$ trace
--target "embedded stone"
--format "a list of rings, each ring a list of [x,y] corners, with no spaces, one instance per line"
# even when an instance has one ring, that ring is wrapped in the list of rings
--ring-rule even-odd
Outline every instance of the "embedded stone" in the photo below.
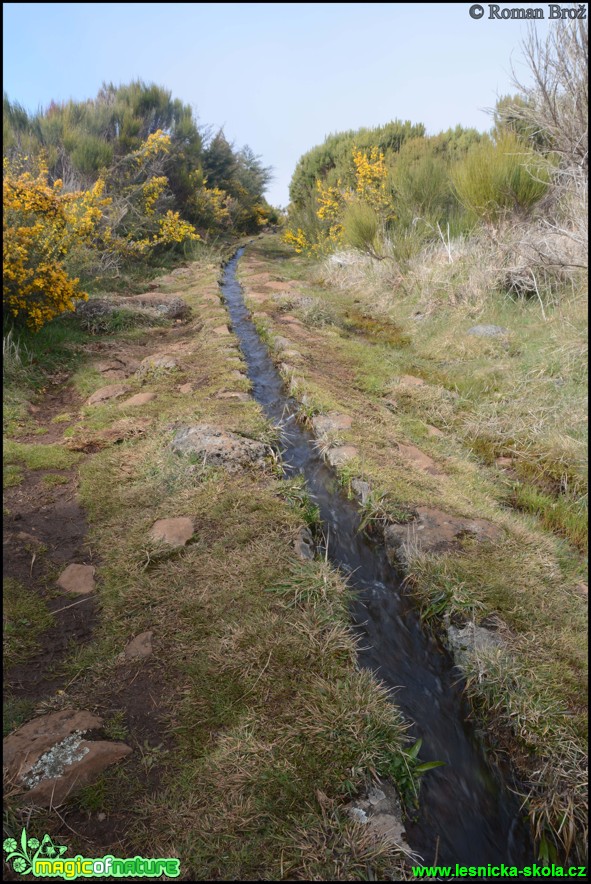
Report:
[[[349,415],[336,413],[332,413],[324,415],[318,415],[312,418],[312,425],[317,435],[325,435],[330,432],[350,429],[352,423],[352,419]]]
[[[40,758],[53,746],[61,742],[74,733],[84,733],[89,730],[100,728],[103,723],[103,719],[89,712],[70,709],[65,709],[34,718],[21,726],[3,740],[3,761],[4,771],[10,780],[23,780]]]
[[[406,445],[398,443],[398,450],[403,457],[409,460],[419,469],[432,475],[443,475],[442,471],[431,457],[427,455],[414,445]]]
[[[86,785],[95,781],[108,766],[119,761],[131,753],[133,749],[125,744],[105,741],[88,741],[79,739],[74,735],[56,746],[38,761],[38,768],[31,770],[29,782],[35,782],[20,801],[43,807],[56,807],[62,804],[73,794]],[[41,778],[35,784],[36,777]]]
[[[249,401],[251,397],[249,394],[243,392],[227,391],[217,393],[215,399],[230,400],[234,400],[244,402]]]
[[[152,401],[156,398],[156,394],[152,392],[142,392],[144,393],[139,393],[133,396],[129,399],[119,404],[118,408],[124,408],[128,406],[135,406],[144,405]]]
[[[156,541],[162,541],[174,547],[184,546],[190,540],[194,533],[194,525],[192,520],[187,517],[177,517],[158,520],[153,524],[150,533],[151,538]]]
[[[178,387],[178,391],[183,394],[189,394],[193,391],[193,387],[191,383],[186,383]]]
[[[303,560],[312,560],[314,557],[314,543],[312,535],[310,531],[307,527],[301,527],[294,542],[294,548],[297,556]]]
[[[230,336],[231,334],[230,330],[228,329],[227,325],[222,325],[217,327],[213,328],[213,333],[219,336]]]
[[[172,450],[179,454],[196,454],[208,464],[222,466],[231,471],[243,468],[251,464],[262,465],[267,451],[266,446],[262,443],[224,430],[207,424],[202,424],[182,428],[177,431],[171,444]]]
[[[329,449],[327,453],[327,459],[332,466],[335,467],[341,466],[350,460],[358,456],[358,451],[356,447],[350,445],[346,445]]]
[[[427,431],[429,436],[434,437],[443,437],[445,434],[439,429],[431,425],[427,425]]]
[[[95,587],[95,582],[94,578],[95,570],[93,566],[78,564],[73,563],[67,566],[60,576],[57,582],[59,586],[67,592],[78,595],[85,595],[94,591]]]
[[[113,398],[117,398],[130,392],[131,388],[127,385],[116,384],[107,386],[96,391],[88,399],[85,404],[89,406],[99,404]]]
[[[509,334],[509,329],[495,325],[487,324],[483,324],[481,325],[476,325],[468,330],[467,334],[482,337],[491,337],[507,335]]]
[[[156,354],[147,357],[141,361],[137,374],[141,375],[152,370],[162,370],[167,371],[179,367],[177,362],[171,355],[163,355]]]
[[[415,376],[407,375],[403,375],[398,378],[398,383],[407,386],[424,386],[426,382],[421,378]]]
[[[138,658],[144,658],[152,654],[152,641],[153,631],[147,631],[138,635],[127,644],[124,650],[125,657],[129,659]]]
[[[416,519],[408,523],[389,525],[383,530],[387,556],[391,564],[408,564],[415,552],[439,554],[458,547],[461,540],[466,537],[471,537],[479,541],[497,542],[502,536],[502,531],[490,522],[483,519],[470,519],[453,516],[438,509],[426,507],[416,507]]]
[[[362,505],[365,505],[371,494],[371,488],[368,482],[356,478],[351,481],[351,488],[359,498]]]

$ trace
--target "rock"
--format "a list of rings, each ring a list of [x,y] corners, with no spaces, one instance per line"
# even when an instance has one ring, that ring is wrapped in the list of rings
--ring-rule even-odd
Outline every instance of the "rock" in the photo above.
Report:
[[[291,350],[285,350],[282,352],[282,356],[289,359],[300,360],[302,359],[302,355],[299,351],[290,349]]]
[[[152,401],[156,398],[156,394],[152,392],[142,392],[144,393],[139,393],[133,396],[129,399],[119,404],[120,409],[124,408],[128,406],[134,406],[143,405],[148,403]]]
[[[411,851],[405,839],[405,832],[400,804],[395,788],[384,782],[381,788],[372,787],[365,798],[361,797],[343,809],[351,817],[366,827],[368,831],[380,840],[385,840],[400,847],[410,855]]]
[[[368,482],[356,478],[351,481],[351,488],[359,498],[362,505],[365,505],[371,494],[371,488]]]
[[[442,471],[433,459],[427,455],[414,445],[406,445],[398,443],[398,452],[406,459],[411,461],[417,468],[432,475],[443,475]]]
[[[38,717],[24,724],[3,740],[3,763],[5,772],[11,780],[23,779],[42,756],[54,745],[61,742],[74,733],[84,733],[89,730],[100,728],[104,722],[101,718],[89,712],[70,709],[66,709]]]
[[[423,386],[427,383],[423,379],[415,376],[407,375],[403,375],[398,378],[397,383],[407,386]]]
[[[152,526],[150,533],[151,538],[156,541],[162,541],[174,547],[184,546],[194,533],[194,525],[192,520],[187,517],[178,517],[158,520]]]
[[[476,325],[468,330],[467,334],[482,337],[492,337],[505,335],[509,335],[509,330],[501,326],[486,324]]]
[[[334,467],[341,466],[350,460],[358,456],[358,451],[356,447],[349,445],[329,448],[326,456],[329,463]]]
[[[42,807],[56,807],[64,803],[69,796],[96,779],[109,766],[130,754],[132,750],[127,744],[104,741],[83,741],[73,735],[56,746],[38,761],[39,767],[31,771],[31,777],[42,777],[25,795],[22,800],[28,804],[32,804]],[[54,772],[54,776],[46,776]]]
[[[144,658],[152,654],[152,641],[153,631],[147,631],[137,636],[128,643],[124,650],[125,657],[129,659],[138,658]]]
[[[178,387],[178,391],[183,394],[189,394],[193,391],[193,387],[191,383],[186,383]]]
[[[352,424],[352,419],[349,415],[336,413],[331,413],[326,415],[318,415],[312,418],[312,423],[315,433],[320,436],[325,435],[330,432],[349,429]]]
[[[230,336],[231,333],[227,325],[222,325],[217,327],[213,328],[213,333],[219,336]]]
[[[469,622],[461,629],[453,625],[447,627],[448,642],[456,663],[460,664],[475,654],[502,646],[503,640],[499,634],[481,626],[477,626],[474,622]]]
[[[494,542],[502,537],[502,531],[490,522],[483,519],[469,519],[453,516],[437,509],[425,507],[417,507],[417,518],[410,523],[389,525],[384,531],[384,537],[387,555],[391,564],[408,564],[415,550],[427,553],[439,554],[459,547],[461,539],[465,537],[472,537],[480,541]]]
[[[427,425],[427,431],[429,436],[434,437],[443,437],[445,434],[439,429],[431,425]]]
[[[263,465],[267,447],[262,443],[224,430],[207,424],[202,424],[182,428],[177,431],[171,444],[172,450],[179,454],[195,454],[204,459],[207,464],[220,465],[231,471],[237,470],[252,464]]]
[[[235,400],[244,402],[250,400],[250,395],[246,393],[242,392],[228,391],[224,391],[217,394],[215,398],[220,399]]]
[[[136,295],[125,297],[125,306],[147,308],[153,310],[157,314],[171,320],[184,319],[190,315],[191,311],[188,304],[179,296],[150,293]]]
[[[60,576],[57,582],[60,587],[66,591],[78,595],[85,595],[94,591],[95,587],[95,582],[94,578],[95,570],[93,566],[78,564],[73,563],[67,566]]]
[[[164,354],[156,354],[144,358],[141,362],[137,372],[140,376],[150,371],[169,371],[178,367],[178,363],[172,356]]]
[[[107,386],[98,390],[89,397],[85,404],[89,406],[99,404],[113,398],[117,398],[131,391],[131,387],[127,385],[116,384]]]
[[[299,558],[303,560],[312,560],[314,557],[314,543],[312,535],[308,527],[301,527],[294,542],[294,549]]]
[[[404,827],[401,821],[391,814],[381,813],[369,817],[367,825],[369,830],[378,837],[386,840],[398,845],[404,844]]]
[[[282,336],[276,336],[273,340],[274,349],[279,351],[287,349],[293,348],[294,346],[293,342],[286,338]]]

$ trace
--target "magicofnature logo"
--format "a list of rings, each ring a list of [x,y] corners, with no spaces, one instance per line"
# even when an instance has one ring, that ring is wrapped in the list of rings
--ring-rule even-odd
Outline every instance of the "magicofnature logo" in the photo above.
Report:
[[[174,878],[180,876],[180,860],[172,858],[164,858],[148,859],[138,856],[126,859],[107,855],[101,858],[90,858],[79,855],[70,859],[62,857],[69,848],[55,843],[47,833],[41,841],[35,837],[29,837],[23,827],[19,844],[15,838],[6,838],[3,843],[3,848],[6,854],[5,860],[15,872],[21,875],[31,874],[36,877],[61,877],[69,881],[77,878],[110,877],[118,878],[131,877],[150,877],[157,878],[163,876]]]

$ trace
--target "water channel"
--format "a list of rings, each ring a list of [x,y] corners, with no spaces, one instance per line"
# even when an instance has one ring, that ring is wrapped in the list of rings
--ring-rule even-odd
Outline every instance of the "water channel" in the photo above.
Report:
[[[314,435],[295,420],[296,403],[291,399],[280,376],[245,307],[242,290],[236,278],[236,267],[244,249],[240,249],[224,268],[221,289],[245,359],[254,397],[270,420],[281,427],[281,446],[285,477],[303,475],[312,500],[318,505],[327,543],[329,560],[346,575],[350,586],[356,591],[351,613],[355,631],[361,636],[358,665],[371,669],[387,687],[395,689],[395,702],[412,724],[411,735],[422,738],[421,761],[438,760],[446,764],[422,776],[418,819],[406,823],[407,840],[413,850],[421,855],[425,863],[453,864],[478,865],[507,863],[522,867],[534,862],[534,849],[519,800],[506,783],[507,772],[502,772],[487,759],[485,747],[469,717],[469,710],[452,658],[442,645],[423,628],[411,598],[401,590],[402,578],[388,562],[383,544],[359,531],[360,515],[358,506],[340,490],[334,472],[324,462],[314,443]]]

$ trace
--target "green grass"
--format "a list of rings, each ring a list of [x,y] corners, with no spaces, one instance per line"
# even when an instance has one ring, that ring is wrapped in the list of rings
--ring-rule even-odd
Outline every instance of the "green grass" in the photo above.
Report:
[[[23,443],[8,439],[4,441],[4,460],[8,465],[21,464],[32,470],[67,469],[79,462],[81,454],[69,451],[58,444],[51,444],[45,445],[41,444]]]
[[[39,635],[52,624],[52,618],[45,605],[43,599],[12,578],[5,578],[4,585],[3,618],[4,622],[3,645],[3,662],[5,666],[11,666],[17,663],[22,663],[31,657],[39,647]]]
[[[21,484],[23,480],[23,474],[21,469],[17,466],[13,464],[3,464],[3,485],[5,488],[17,486]]]

